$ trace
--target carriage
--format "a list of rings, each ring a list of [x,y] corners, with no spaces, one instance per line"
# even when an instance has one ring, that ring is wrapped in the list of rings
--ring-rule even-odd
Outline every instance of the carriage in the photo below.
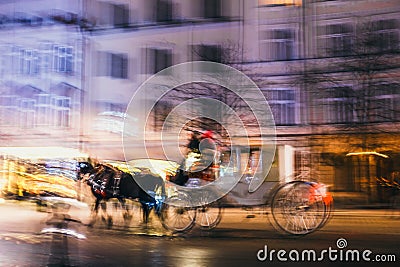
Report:
[[[285,153],[291,150],[284,146],[278,147],[274,162],[267,176],[257,190],[250,191],[249,186],[254,177],[254,165],[241,162],[243,152],[238,146],[220,154],[216,163],[213,168],[190,177],[183,186],[177,185],[169,180],[177,174],[180,164],[171,161],[151,159],[141,159],[128,162],[106,161],[101,163],[107,165],[121,172],[133,174],[147,174],[151,177],[161,180],[161,187],[150,187],[146,190],[145,195],[138,196],[140,205],[135,201],[129,201],[129,205],[116,201],[109,201],[119,211],[124,208],[122,219],[124,225],[131,225],[140,221],[146,222],[146,217],[134,218],[144,210],[148,212],[154,210],[162,225],[174,233],[185,233],[197,225],[204,230],[210,230],[216,227],[221,220],[224,208],[231,207],[267,207],[271,216],[271,221],[278,229],[290,234],[301,235],[310,233],[322,227],[330,218],[333,202],[332,198],[325,185],[319,183],[303,177],[289,177],[293,173],[287,171],[292,163],[278,160],[289,158]],[[40,204],[53,196],[68,199],[80,199],[79,192],[82,188],[77,185],[75,174],[75,166],[77,162],[87,160],[88,155],[80,153],[74,150],[63,150],[59,148],[6,148],[2,148],[2,167],[7,166],[7,172],[2,172],[2,192],[12,192],[17,195],[28,194],[32,196],[39,196]],[[225,181],[236,172],[241,172],[242,167],[246,169],[240,179],[227,193],[222,195],[212,190],[207,190],[201,183],[204,178],[200,175],[210,176],[210,170],[216,178],[211,184],[217,184],[225,177]],[[253,150],[252,163],[261,155],[261,151]],[[193,163],[197,159],[190,158],[186,160]],[[64,151],[60,159],[60,151]],[[57,203],[62,201],[57,197]],[[109,224],[113,223],[107,218]],[[198,199],[194,203],[193,198]]]
[[[217,227],[222,218],[224,209],[232,207],[268,207],[272,224],[279,230],[292,235],[303,235],[311,233],[323,227],[330,217],[333,204],[333,200],[325,185],[316,181],[312,181],[301,176],[288,176],[287,168],[291,168],[285,162],[278,165],[279,158],[285,158],[282,154],[287,152],[287,146],[278,148],[274,163],[267,176],[257,190],[249,191],[249,185],[254,177],[254,165],[240,162],[242,150],[238,146],[229,151],[225,151],[218,156],[217,164],[212,165],[212,167],[188,176],[184,184],[177,184],[173,182],[179,173],[181,164],[169,161],[153,159],[142,159],[126,162],[106,161],[102,163],[119,170],[132,173],[150,173],[163,179],[164,190],[147,188],[146,192],[151,197],[141,203],[141,208],[148,212],[153,209],[164,227],[174,233],[185,233],[197,225],[204,230],[210,230]],[[222,183],[238,172],[243,173],[239,181],[232,186],[227,194],[222,194],[212,186],[209,190],[207,184],[215,184]],[[124,206],[125,218],[129,219],[124,223],[132,224],[132,217],[139,212],[133,208],[132,204],[129,209]],[[261,151],[254,150],[252,158],[263,156]],[[185,162],[192,166],[196,159],[188,157]],[[214,178],[210,180],[210,173]],[[247,168],[243,172],[241,168]],[[121,205],[117,201],[115,205]],[[143,221],[147,220],[143,216]]]

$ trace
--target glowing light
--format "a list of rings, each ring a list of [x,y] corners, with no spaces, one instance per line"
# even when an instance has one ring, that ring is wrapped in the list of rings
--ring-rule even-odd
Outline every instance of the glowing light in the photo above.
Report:
[[[145,168],[149,170],[153,173],[158,175],[165,179],[168,173],[175,173],[175,172],[179,166],[180,165],[175,162],[155,159],[136,159],[138,160],[133,160],[129,161],[129,166],[133,166],[139,168]]]
[[[42,230],[41,233],[45,234],[50,233],[61,234],[65,235],[72,236],[79,239],[86,239],[86,236],[82,234],[78,233],[75,231],[70,229],[54,228],[46,228]]]
[[[389,156],[374,151],[371,151],[367,152],[354,152],[346,154],[346,156],[350,156],[367,155],[374,155],[379,156],[385,158],[389,158]]]
[[[293,6],[301,6],[302,4],[302,0],[259,0],[259,6],[274,6],[278,5]]]
[[[88,155],[85,153],[83,153],[76,149],[61,147],[0,147],[0,155],[10,156],[22,159],[38,160],[43,159],[59,159],[80,158],[88,158]]]

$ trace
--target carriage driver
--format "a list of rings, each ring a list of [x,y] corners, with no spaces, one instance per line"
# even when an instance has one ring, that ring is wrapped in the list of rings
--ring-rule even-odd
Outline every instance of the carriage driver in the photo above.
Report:
[[[213,168],[216,154],[217,151],[216,142],[213,137],[213,132],[210,130],[206,130],[201,136],[199,140],[198,146],[198,150],[201,156],[199,161],[195,163],[191,166],[189,176],[196,178],[200,175],[201,179],[207,181],[214,181],[216,178]]]
[[[214,161],[215,155],[217,150],[216,143],[216,142],[213,137],[213,132],[210,130],[206,130],[202,135],[199,144],[199,149],[203,160],[208,163],[208,165],[212,164]]]

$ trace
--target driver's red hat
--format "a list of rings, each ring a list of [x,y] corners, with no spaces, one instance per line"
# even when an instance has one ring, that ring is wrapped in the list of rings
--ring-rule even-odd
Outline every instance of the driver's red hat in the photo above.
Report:
[[[206,130],[208,131],[205,131],[202,135],[203,138],[213,138],[213,132],[210,130]]]

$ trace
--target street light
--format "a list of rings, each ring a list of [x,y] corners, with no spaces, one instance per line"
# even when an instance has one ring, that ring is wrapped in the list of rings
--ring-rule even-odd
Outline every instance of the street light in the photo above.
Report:
[[[350,156],[365,155],[374,155],[379,156],[384,158],[388,158],[390,157],[384,154],[373,151],[368,151],[370,152],[366,151],[368,152],[353,152],[346,154],[346,156]]]

